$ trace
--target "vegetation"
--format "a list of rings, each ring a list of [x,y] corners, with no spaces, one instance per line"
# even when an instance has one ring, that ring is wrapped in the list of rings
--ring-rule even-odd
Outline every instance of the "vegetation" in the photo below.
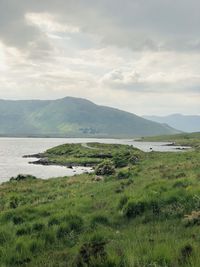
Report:
[[[197,148],[190,151],[165,153],[154,152],[144,153],[129,146],[97,144],[93,143],[90,148],[79,145],[66,145],[57,147],[46,152],[46,156],[61,163],[69,162],[70,158],[86,162],[95,159],[95,165],[108,163],[115,167],[115,172],[107,174],[101,173],[104,179],[95,182],[95,173],[46,180],[36,179],[13,179],[9,182],[0,185],[0,266],[12,267],[19,266],[51,266],[69,266],[108,267],[112,266],[129,267],[148,267],[152,266],[161,267],[191,266],[198,267],[200,262],[199,250],[200,246],[200,214],[200,164],[200,152]],[[126,163],[117,165],[116,160],[119,155],[126,156]],[[200,142],[198,138],[194,141],[191,137],[190,143],[198,148]]]
[[[88,100],[70,97],[56,100],[40,100],[18,101],[0,100],[0,136],[32,136],[55,137],[129,137],[145,135],[145,136],[149,135],[170,134],[177,133],[177,131],[171,127],[147,120],[130,113],[112,108],[96,105]]]
[[[158,141],[173,142],[174,144],[175,145],[190,146],[196,149],[199,149],[200,147],[200,132],[196,132],[194,133],[189,133],[191,134],[186,133],[171,135],[167,135],[148,137],[144,137],[143,136],[142,141]]]

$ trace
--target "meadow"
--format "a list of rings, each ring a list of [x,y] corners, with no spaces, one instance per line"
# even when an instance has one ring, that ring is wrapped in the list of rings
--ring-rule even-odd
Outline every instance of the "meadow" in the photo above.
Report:
[[[43,156],[50,164],[94,166],[94,173],[77,175],[73,177],[61,177],[44,180],[31,176],[19,175],[0,186],[0,266],[5,267],[25,266],[50,267],[74,266],[107,267],[117,266],[122,267],[153,267],[200,266],[200,149],[200,134],[194,135],[177,135],[170,137],[164,137],[162,141],[171,141],[182,144],[189,144],[194,148],[190,151],[161,153],[157,152],[145,153],[129,146],[102,144],[95,143],[84,146],[80,144],[67,144],[46,151]]]

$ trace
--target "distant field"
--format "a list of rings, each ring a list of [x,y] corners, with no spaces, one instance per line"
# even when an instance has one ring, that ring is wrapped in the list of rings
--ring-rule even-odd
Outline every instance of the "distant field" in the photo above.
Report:
[[[191,146],[197,148],[199,148],[200,146],[200,132],[197,132],[193,133],[187,133],[171,135],[165,135],[149,137],[145,137],[140,140],[142,141],[164,141],[175,142],[176,145]]]
[[[129,146],[100,144],[94,143],[87,146],[67,144],[49,150],[43,155],[51,162],[56,162],[63,165],[76,163],[93,165],[96,170],[94,174],[85,174],[72,177],[66,177],[47,180],[36,179],[30,176],[19,176],[14,180],[0,185],[0,266],[53,266],[78,266],[108,267],[112,266],[127,267],[167,266],[171,267],[182,266],[190,266],[199,267],[200,261],[200,160],[199,141],[200,133],[188,135],[179,135],[144,139],[154,141],[170,141],[195,147],[193,151],[161,153],[157,152],[145,153]]]

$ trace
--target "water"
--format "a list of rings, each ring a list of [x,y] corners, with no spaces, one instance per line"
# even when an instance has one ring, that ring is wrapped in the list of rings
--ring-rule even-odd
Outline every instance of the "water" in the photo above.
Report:
[[[27,163],[36,159],[30,158],[23,158],[23,155],[28,155],[43,152],[48,149],[55,146],[66,143],[86,143],[95,142],[115,144],[125,144],[132,145],[144,151],[150,151],[150,148],[155,151],[177,151],[175,147],[167,146],[163,146],[167,143],[159,142],[139,142],[131,140],[113,139],[93,139],[83,138],[85,139],[77,138],[0,138],[0,182],[8,181],[10,177],[14,177],[20,174],[30,174],[40,178],[47,179],[53,177],[67,176],[71,176],[75,174],[79,174],[88,171],[92,171],[91,168],[76,167],[71,169],[65,167],[57,166],[51,166],[35,165]]]

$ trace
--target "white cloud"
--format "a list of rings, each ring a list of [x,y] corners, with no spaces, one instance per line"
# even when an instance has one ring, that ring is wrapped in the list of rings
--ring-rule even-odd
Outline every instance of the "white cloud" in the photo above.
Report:
[[[68,95],[88,98],[100,104],[110,105],[141,114],[159,112],[164,114],[176,112],[193,113],[200,113],[199,103],[200,85],[200,41],[198,37],[200,33],[199,23],[200,19],[198,12],[200,5],[196,0],[168,1],[152,0],[148,1],[138,0],[93,1],[89,0],[75,2],[71,0],[66,1],[62,0],[55,1],[51,0],[37,1],[0,0],[0,98],[56,98]]]

